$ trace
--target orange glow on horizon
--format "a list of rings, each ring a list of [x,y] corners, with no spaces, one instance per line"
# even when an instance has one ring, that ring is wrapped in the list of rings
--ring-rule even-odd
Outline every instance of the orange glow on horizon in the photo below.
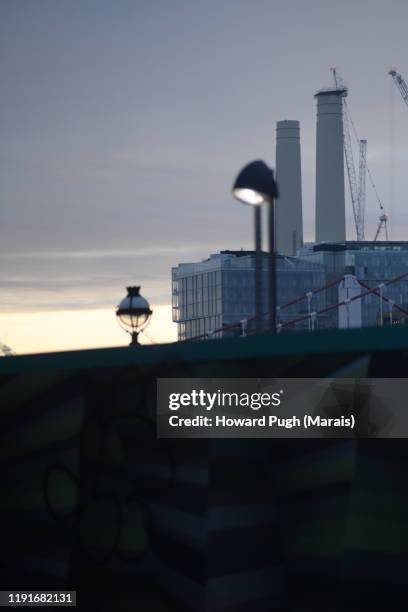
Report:
[[[110,308],[106,309],[62,310],[9,313],[0,314],[0,342],[7,345],[17,354],[21,354],[108,347],[117,346],[126,346],[131,338],[120,328],[115,319],[115,311]],[[167,305],[155,306],[150,325],[146,329],[147,334],[157,343],[173,342],[177,340],[176,326],[171,319],[171,306]],[[151,344],[150,340],[141,333],[140,338],[141,344]]]

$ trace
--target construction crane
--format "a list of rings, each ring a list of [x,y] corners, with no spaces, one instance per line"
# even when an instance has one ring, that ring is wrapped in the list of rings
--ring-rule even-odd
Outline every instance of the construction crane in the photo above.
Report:
[[[366,176],[367,160],[366,156],[367,142],[366,138],[359,140],[359,181],[357,197],[358,225],[360,229],[361,238],[357,238],[360,240],[365,240],[365,213],[366,191]]]
[[[388,73],[391,76],[400,92],[403,99],[408,107],[408,87],[404,79],[401,74],[397,72],[395,68],[391,68]],[[387,223],[388,217],[386,214],[380,215],[380,223],[377,231],[376,238],[383,224],[385,225],[385,230],[388,241]]]
[[[374,240],[376,242],[383,226],[388,241],[388,223],[389,217],[385,210],[380,198],[371,173],[367,163],[366,155],[367,141],[359,139],[354,125],[349,113],[346,99],[343,96],[343,126],[344,148],[347,169],[357,237],[358,240],[365,240],[365,224],[366,174],[368,174],[369,180],[375,194],[380,210],[379,223]],[[350,129],[351,124],[355,138],[359,145],[359,172],[358,187],[351,142]],[[336,68],[331,68],[336,89],[344,87],[342,80],[338,73]],[[406,100],[408,105],[408,88],[402,78],[400,77],[405,86],[405,90],[407,94]]]
[[[346,163],[352,204],[354,220],[356,229],[357,240],[362,241],[365,239],[365,199],[366,167],[366,152],[367,140],[359,140],[360,153],[359,164],[359,177],[357,183],[357,179],[351,142],[348,107],[344,96],[342,109],[343,119],[343,139],[345,159]],[[344,89],[343,82],[335,67],[331,68],[336,89]]]
[[[379,223],[374,240],[375,241],[377,241],[377,239],[383,226],[384,226],[386,238],[387,242],[388,240],[388,229],[387,225],[388,219],[388,214],[384,213],[380,215],[379,219]]]
[[[394,69],[390,69],[388,74],[391,75],[398,88],[400,92],[402,97],[408,107],[408,87],[405,81],[401,75]]]

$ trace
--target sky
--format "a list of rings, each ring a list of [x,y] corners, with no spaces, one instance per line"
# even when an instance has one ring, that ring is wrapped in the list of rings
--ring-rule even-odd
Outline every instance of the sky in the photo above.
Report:
[[[336,66],[349,88],[349,110],[360,137],[367,138],[368,165],[389,218],[392,239],[408,238],[408,215],[405,199],[408,183],[408,110],[387,71],[394,66],[408,79],[406,32],[408,5],[405,0],[307,0],[155,0],[0,0],[0,340],[19,353],[127,344],[127,339],[115,321],[115,307],[125,294],[126,285],[140,285],[154,312],[145,343],[176,340],[176,326],[171,321],[170,268],[181,262],[198,261],[221,249],[252,248],[252,217],[248,208],[232,200],[229,189],[239,169],[247,162],[261,157],[274,167],[276,121],[295,118],[301,122],[304,239],[314,239],[315,123],[315,91],[331,84],[330,66]],[[367,184],[366,237],[374,238],[379,212],[374,192]],[[348,238],[354,238],[350,199],[347,199]]]

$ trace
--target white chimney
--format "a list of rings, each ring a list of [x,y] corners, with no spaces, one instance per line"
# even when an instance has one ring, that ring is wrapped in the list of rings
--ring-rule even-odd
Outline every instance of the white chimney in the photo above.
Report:
[[[298,249],[303,246],[302,197],[301,174],[300,135],[300,126],[299,121],[291,120],[277,121],[276,156],[276,178],[279,194],[279,198],[275,206],[276,236],[276,247],[278,252],[287,255],[295,255]]]
[[[317,103],[316,161],[316,195],[315,238],[316,242],[325,241],[346,241],[345,208],[344,166],[343,139],[343,124],[342,107],[343,99],[347,94],[347,88],[321,90],[316,93]]]

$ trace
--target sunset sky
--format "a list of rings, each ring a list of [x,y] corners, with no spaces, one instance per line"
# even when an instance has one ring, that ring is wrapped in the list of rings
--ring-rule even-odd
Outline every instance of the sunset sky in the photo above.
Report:
[[[252,247],[252,218],[248,209],[231,200],[230,185],[243,163],[259,157],[274,165],[275,121],[294,118],[301,122],[304,219],[306,240],[314,238],[315,90],[331,84],[330,66],[336,65],[350,90],[349,107],[360,136],[368,139],[368,163],[390,218],[391,238],[408,238],[408,214],[405,200],[408,184],[408,111],[387,72],[394,65],[408,78],[407,44],[408,3],[404,0],[307,0],[211,0],[203,1],[173,0],[0,0],[0,124],[0,340],[19,353],[127,344],[128,340],[115,321],[114,312],[128,285],[139,285],[155,312],[148,333],[155,342],[173,340],[177,337],[170,310],[170,269],[179,262],[201,260],[213,251]],[[367,185],[367,238],[374,237],[379,211],[372,189]],[[354,238],[350,205],[348,201],[349,238]]]

